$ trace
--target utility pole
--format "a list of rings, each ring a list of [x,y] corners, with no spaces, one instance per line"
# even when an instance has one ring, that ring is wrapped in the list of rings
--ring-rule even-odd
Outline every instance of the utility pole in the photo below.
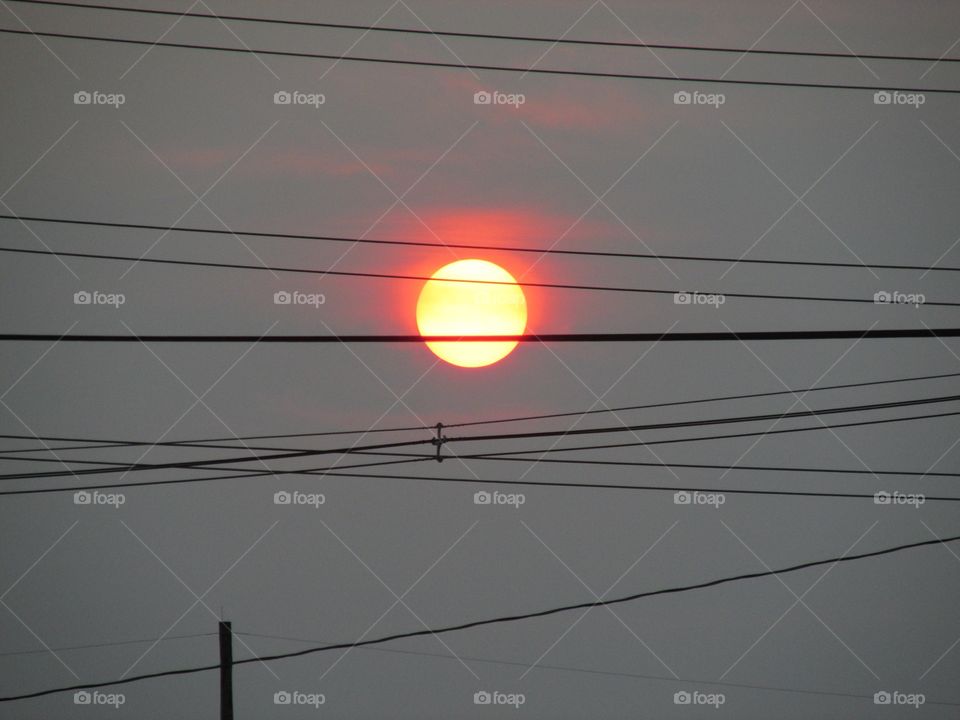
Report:
[[[232,644],[232,637],[231,622],[219,621],[220,688],[220,720],[233,720],[234,716],[233,711],[232,673],[233,669]]]

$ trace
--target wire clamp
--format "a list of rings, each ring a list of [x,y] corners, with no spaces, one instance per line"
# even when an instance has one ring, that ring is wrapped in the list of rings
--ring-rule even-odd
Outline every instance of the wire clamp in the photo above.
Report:
[[[446,442],[448,438],[442,434],[443,424],[439,422],[436,425],[436,437],[431,440],[431,444],[436,445],[436,458],[437,462],[443,462],[443,457],[441,454],[442,445]]]

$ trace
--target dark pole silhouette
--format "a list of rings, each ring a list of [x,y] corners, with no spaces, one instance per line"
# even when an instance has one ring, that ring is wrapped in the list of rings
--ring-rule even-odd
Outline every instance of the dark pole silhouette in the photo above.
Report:
[[[232,681],[233,660],[232,653],[232,631],[230,622],[221,621],[218,623],[219,629],[220,679],[220,720],[233,720],[233,704]]]

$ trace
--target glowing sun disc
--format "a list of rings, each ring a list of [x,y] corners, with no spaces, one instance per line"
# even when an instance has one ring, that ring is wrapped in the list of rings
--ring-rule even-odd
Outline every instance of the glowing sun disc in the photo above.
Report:
[[[421,336],[442,335],[464,336],[477,335],[522,335],[526,327],[527,315],[526,301],[522,290],[510,273],[494,263],[477,259],[467,259],[451,263],[437,270],[423,286],[418,299],[416,313],[418,328]],[[461,367],[483,367],[501,360],[517,346],[517,340],[503,341],[428,341],[427,345],[432,352],[445,361]],[[484,281],[480,282],[454,282],[459,280]]]

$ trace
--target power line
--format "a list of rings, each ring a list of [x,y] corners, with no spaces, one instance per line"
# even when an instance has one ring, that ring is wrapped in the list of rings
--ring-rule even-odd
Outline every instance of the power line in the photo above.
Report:
[[[21,30],[2,28],[0,33],[28,36],[169,48],[202,50],[244,54],[327,60],[462,70],[480,70],[556,76],[571,76],[593,78],[663,81],[676,84],[683,83],[850,90],[938,94],[960,94],[960,89],[950,89],[883,86],[852,84],[778,81],[659,75],[543,68],[451,62],[411,60],[302,52],[216,46],[204,44],[141,40],[67,33]]]
[[[499,456],[516,455],[527,453],[546,453],[670,444],[696,442],[749,437],[761,437],[799,432],[830,430],[849,427],[867,426],[899,422],[958,416],[960,411],[952,412],[828,425],[824,424],[807,427],[673,439],[562,448],[554,448],[526,451],[522,450],[454,456],[460,459],[488,459]],[[0,496],[38,494],[131,487],[202,483],[216,481],[289,474],[331,476],[337,475],[332,470],[342,470],[357,467],[411,463],[432,460],[434,456],[406,457],[400,460],[349,466],[337,466],[307,470],[268,470],[239,475],[149,481],[130,483],[125,482],[82,486],[50,487],[7,491],[0,491]],[[37,473],[28,477],[47,477],[47,473]],[[182,469],[193,469],[188,465],[184,465]],[[344,474],[353,478],[357,475]]]
[[[574,464],[606,466],[675,468],[684,469],[700,469],[823,474],[840,474],[882,476],[927,477],[960,477],[960,473],[886,470],[783,466],[727,465],[662,462],[541,458],[515,457],[508,455],[491,455],[483,453],[455,456],[461,459],[475,459],[535,463]],[[366,456],[414,457],[425,459],[434,459],[435,455],[391,452],[387,453],[362,451],[355,454]],[[549,453],[552,448],[537,450],[521,451],[528,454]]]
[[[411,480],[429,482],[461,484],[468,484],[478,488],[484,485],[498,485],[544,487],[563,487],[600,490],[604,489],[619,490],[666,492],[709,493],[772,496],[868,499],[876,499],[876,493],[860,493],[743,489],[716,488],[689,486],[674,486],[603,483],[519,480],[509,480],[482,478],[459,478],[443,476],[418,475],[329,473],[339,477],[358,477],[369,479]],[[960,502],[960,497],[923,495],[926,501]],[[527,462],[536,462],[527,458]]]
[[[852,427],[859,427],[910,421],[959,416],[960,411],[921,415],[833,424],[823,424],[806,427],[693,437],[584,446],[560,447],[532,450],[519,450],[477,454],[457,455],[458,459],[481,459],[499,456],[567,452],[586,450],[592,450],[685,443],[752,437],[763,437],[771,435],[788,434],[813,431],[830,430]]]
[[[394,465],[424,462],[426,458],[405,458],[403,459],[383,462],[313,468],[308,470],[266,470],[232,475],[210,476],[134,482],[123,482],[76,486],[35,488],[5,491],[0,491],[0,496],[27,495],[113,489],[203,483],[216,481],[287,475],[308,475],[325,476],[333,473],[328,471],[388,465]]]
[[[925,398],[829,408],[811,409],[788,412],[680,421],[586,428],[576,428],[564,430],[552,430],[517,433],[507,433],[479,436],[448,437],[447,442],[456,442],[476,440],[510,440],[531,438],[570,437],[583,435],[604,434],[697,427],[773,420],[777,421],[842,413],[852,413],[960,401],[960,395],[950,395]]]
[[[945,373],[931,375],[819,386],[775,391],[717,396],[688,400],[651,403],[593,409],[582,412],[564,412],[522,416],[518,417],[444,424],[445,428],[472,426],[499,423],[581,416],[660,408],[735,400],[802,394],[831,390],[856,388],[870,386],[959,377],[960,373]]]
[[[475,628],[510,623],[549,616],[567,612],[623,604],[651,597],[675,594],[711,588],[727,584],[797,572],[814,567],[850,562],[887,555],[912,549],[959,541],[960,535],[910,543],[857,554],[846,554],[836,557],[797,564],[778,569],[739,574],[693,584],[683,585],[636,593],[615,598],[598,600],[512,615],[504,615],[452,625],[398,633],[365,640],[324,645],[297,651],[250,657],[233,661],[233,666],[254,663],[261,663],[309,655],[329,651],[376,645],[401,639],[444,634]],[[220,664],[155,672],[109,681],[52,688],[16,695],[0,697],[0,703],[45,696],[57,693],[127,684],[150,679],[198,673],[220,669]]]
[[[154,643],[164,640],[187,639],[216,636],[216,632],[208,632],[180,635],[167,635],[157,638],[147,638],[105,642],[50,648],[46,647],[30,650],[4,652],[0,653],[0,657],[4,657],[28,655],[53,653],[85,649],[112,647],[135,644]]]
[[[208,19],[215,19],[223,21],[343,30],[419,35],[441,37],[451,37],[544,43],[555,45],[566,45],[645,49],[655,49],[752,55],[793,56],[801,57],[905,61],[943,63],[960,62],[958,58],[911,56],[884,54],[867,54],[818,51],[802,51],[673,44],[594,40],[559,37],[419,29],[385,26],[338,23],[205,13],[183,12],[146,8],[134,8],[88,3],[59,2],[54,0],[9,0],[25,4],[58,6],[72,8],[115,11],[140,14]]]
[[[377,239],[354,237],[231,230],[177,226],[83,220],[33,216],[0,214],[0,219],[122,229],[147,230],[168,233],[173,232],[280,239],[306,240],[344,243],[441,249],[455,249],[525,253],[545,255],[599,257],[626,259],[668,260],[733,264],[753,264],[786,266],[905,270],[929,272],[943,271],[958,272],[960,267],[934,265],[930,266],[902,264],[762,259],[728,257],[563,249],[505,245],[501,246],[476,244]]]
[[[960,411],[834,424],[823,424],[806,427],[682,438],[562,448],[551,448],[544,450],[515,450],[492,453],[454,455],[458,460],[485,459],[501,456],[520,455],[528,453],[567,452],[573,451],[685,443],[749,437],[759,437],[800,432],[831,430],[841,428],[865,426],[958,416]],[[432,460],[436,456],[414,456],[395,461],[362,465],[320,468],[315,471],[303,470],[276,471],[272,470],[254,472],[250,474],[141,482],[40,488],[0,492],[0,496],[37,494],[154,485],[187,484],[285,474],[322,475],[334,475],[329,470],[417,462]],[[18,476],[0,476],[0,480],[11,479],[32,479],[118,472],[118,468],[72,472],[26,474]],[[156,469],[156,466],[135,467],[127,471]],[[195,469],[188,463],[183,463],[178,469]],[[350,449],[349,454],[361,454],[362,448]],[[254,461],[258,458],[247,458],[246,461]]]
[[[206,261],[181,260],[164,258],[153,258],[108,254],[14,248],[2,247],[0,252],[57,257],[68,257],[115,261],[226,269],[263,271],[354,278],[400,280],[423,282],[433,280],[431,276],[324,269],[314,269]],[[504,285],[536,288],[644,294],[675,295],[685,291],[670,289],[638,288],[634,287],[523,281],[502,281],[467,279],[443,279],[442,282],[484,285]],[[703,294],[721,295],[726,298],[784,300],[810,302],[837,302],[877,305],[875,298],[849,297],[831,297],[800,295],[703,291]],[[923,300],[922,306],[960,307],[960,302]]]
[[[63,477],[74,477],[78,479],[82,476],[140,471],[181,469],[188,470],[205,470],[204,461],[187,461],[179,463],[169,463],[161,465],[140,464],[112,465],[111,467],[82,470],[53,471],[2,475],[0,481],[9,481],[23,479],[41,479]],[[7,491],[0,494],[25,494],[71,490],[98,489],[129,486],[177,484],[224,479],[253,477],[295,473],[300,471],[293,471],[268,469],[251,474],[238,474],[226,476],[191,478],[158,481],[58,488],[46,488],[38,490]],[[368,467],[415,462],[420,458],[406,458],[408,459],[334,467],[318,469],[344,469],[350,467]],[[220,459],[208,462],[207,465],[247,462],[262,462],[270,456],[262,457]],[[225,468],[231,473],[245,473],[247,468]],[[323,452],[304,451],[306,455],[323,454]],[[339,454],[351,454],[351,450],[339,450]]]
[[[572,666],[538,663],[534,666],[539,670],[552,670],[585,674],[607,677],[664,681],[674,684],[687,684],[701,686],[713,686],[822,696],[872,700],[873,695],[819,690],[770,686],[693,678],[686,677],[680,680],[675,677],[585,668]],[[530,668],[530,662],[502,660],[459,654],[455,657],[449,654],[381,647],[359,648],[362,649],[392,654],[431,657],[448,660],[460,659],[471,662],[517,667],[526,669]],[[302,638],[249,632],[236,632],[233,634],[245,637],[269,639],[317,645],[326,644],[326,640],[310,640]],[[955,706],[960,704],[927,699],[925,704]]]
[[[404,343],[449,342],[512,342],[543,343],[566,342],[679,342],[801,340],[940,338],[960,336],[960,327],[950,328],[783,331],[699,332],[551,333],[514,335],[426,335],[404,334],[374,335],[189,335],[120,335],[100,334],[66,335],[47,333],[0,333],[0,341],[85,342],[132,342],[247,343],[256,344],[269,343]]]
[[[453,423],[444,423],[444,429],[570,417],[579,417],[596,414],[603,414],[735,400],[804,394],[832,390],[856,388],[960,377],[960,372],[927,375],[789,389],[774,391],[713,396],[687,400],[661,402],[574,411],[517,416]],[[36,440],[46,442],[69,442],[98,443],[84,446],[51,448],[55,451],[71,449],[93,449],[131,446],[229,448],[279,451],[293,448],[214,445],[210,443],[239,442],[267,439],[286,439],[394,432],[419,431],[434,431],[434,425],[414,425],[410,426],[301,433],[235,436],[189,440],[156,442],[125,440],[110,440],[69,436],[43,436],[32,434],[0,434],[0,439]],[[41,447],[28,449],[0,451],[0,455],[4,454],[39,451]]]
[[[916,399],[785,412],[679,421],[557,430],[446,437],[444,443],[512,440],[556,437],[561,438],[585,435],[631,433],[658,430],[667,430],[774,420],[778,421],[837,414],[854,413],[960,401],[960,394]],[[96,474],[166,469],[189,469],[236,463],[259,462],[306,457],[327,454],[344,454],[366,450],[381,450],[430,444],[432,439],[423,439],[343,448],[287,451],[271,455],[255,455],[184,462],[151,464],[141,463],[118,463],[109,468],[103,468],[0,475],[0,480],[72,476],[77,477]],[[898,421],[906,418],[893,418]]]

